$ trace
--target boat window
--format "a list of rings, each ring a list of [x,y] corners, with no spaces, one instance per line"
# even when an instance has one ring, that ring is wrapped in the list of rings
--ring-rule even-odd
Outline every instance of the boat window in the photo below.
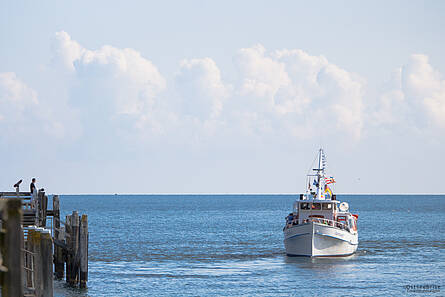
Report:
[[[321,203],[312,203],[312,210],[321,210]]]
[[[322,205],[322,209],[325,210],[332,210],[332,203],[323,203]]]
[[[300,205],[300,209],[304,210],[308,210],[309,208],[309,203],[301,203]]]
[[[346,217],[344,216],[338,216],[337,219],[338,223],[339,222],[345,223],[346,221]]]

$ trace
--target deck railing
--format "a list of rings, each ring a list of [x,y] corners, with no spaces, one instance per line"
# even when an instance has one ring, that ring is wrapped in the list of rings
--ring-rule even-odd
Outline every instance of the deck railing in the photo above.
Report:
[[[311,217],[303,220],[302,220],[300,224],[305,224],[311,222],[313,222],[330,226],[350,232],[350,227],[348,226],[344,223],[328,219],[322,218]],[[294,225],[299,225],[293,222],[290,223],[292,224],[288,224],[287,223],[285,228],[287,228],[290,226],[289,225],[293,226]]]
[[[331,226],[344,230],[350,231],[350,228],[344,223],[343,223],[336,221],[323,218],[318,218],[312,217],[306,220],[326,225]]]

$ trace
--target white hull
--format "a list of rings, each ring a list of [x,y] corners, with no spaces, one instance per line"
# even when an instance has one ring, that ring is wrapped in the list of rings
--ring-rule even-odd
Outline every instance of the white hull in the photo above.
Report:
[[[308,256],[313,257],[328,256],[345,256],[352,255],[357,250],[358,244],[358,236],[357,232],[351,233],[348,231],[337,228],[316,222],[311,222],[303,224],[297,225],[284,230],[284,242],[287,256]]]

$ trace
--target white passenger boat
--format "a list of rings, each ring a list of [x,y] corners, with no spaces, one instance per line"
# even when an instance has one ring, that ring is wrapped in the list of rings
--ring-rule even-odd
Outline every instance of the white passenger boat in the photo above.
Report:
[[[358,215],[352,214],[348,211],[349,207],[347,202],[340,202],[332,192],[331,187],[335,182],[334,178],[325,174],[326,158],[322,148],[318,153],[318,166],[312,172],[307,175],[307,183],[308,187],[305,194],[301,194],[298,201],[297,199],[293,206],[293,212],[286,217],[286,223],[283,230],[284,234],[284,243],[287,256],[301,256],[320,257],[345,256],[352,255],[357,250],[358,244],[358,238],[357,223]]]

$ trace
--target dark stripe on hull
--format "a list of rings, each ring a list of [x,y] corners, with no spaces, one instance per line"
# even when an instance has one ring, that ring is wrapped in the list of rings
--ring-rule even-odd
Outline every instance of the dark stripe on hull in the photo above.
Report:
[[[286,254],[286,256],[293,257],[303,257],[314,258],[325,257],[323,258],[330,257],[345,257],[350,256],[356,253],[354,252],[349,254],[335,255],[322,255],[316,256],[300,255],[290,254]]]
[[[288,237],[289,238],[285,238],[285,240],[290,240],[288,239],[294,238],[300,236],[312,234],[313,233],[308,233],[310,232],[306,233],[298,234]]]

